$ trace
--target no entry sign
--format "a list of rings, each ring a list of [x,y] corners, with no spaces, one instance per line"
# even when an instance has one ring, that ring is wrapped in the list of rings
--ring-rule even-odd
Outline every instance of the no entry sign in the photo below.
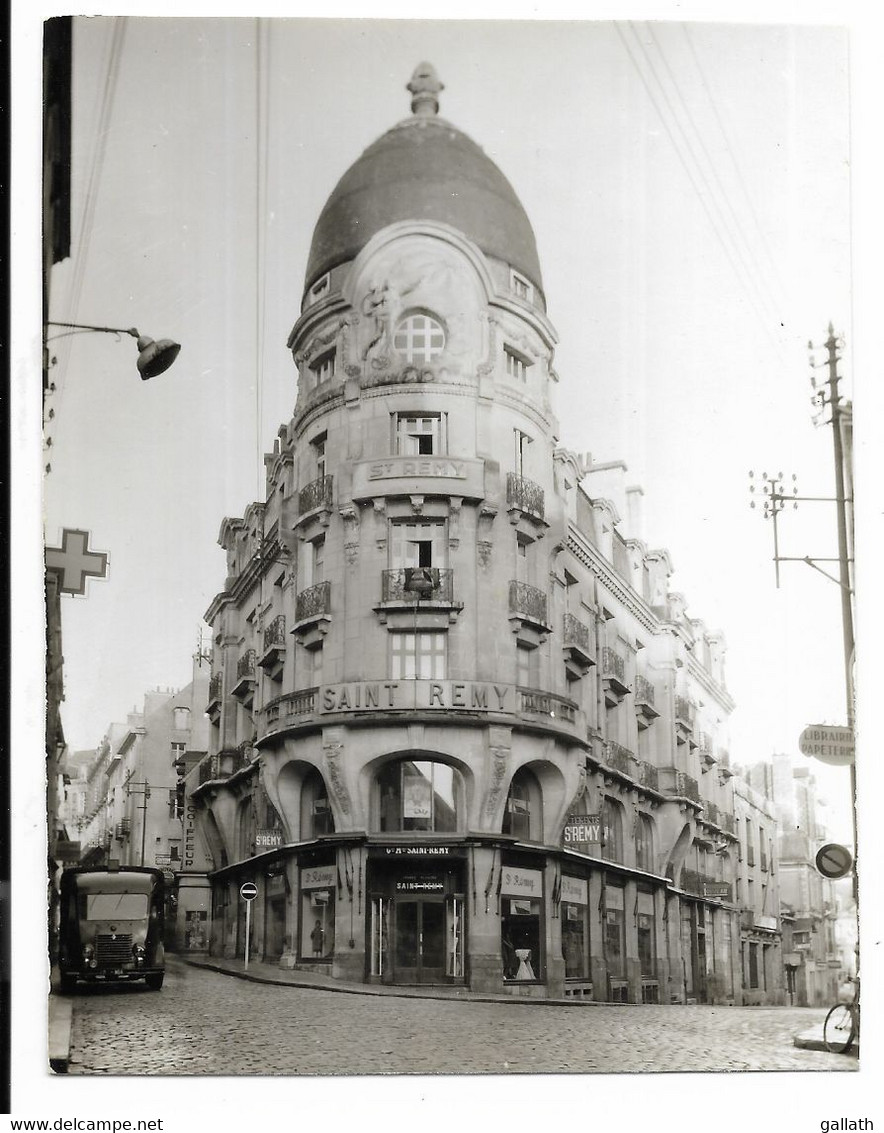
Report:
[[[850,871],[853,863],[851,853],[844,845],[830,843],[822,846],[817,853],[815,859],[816,868],[821,875],[829,879],[838,879],[847,875]]]
[[[258,893],[257,886],[252,882],[245,882],[240,889],[240,895],[245,901],[250,902],[256,898]]]

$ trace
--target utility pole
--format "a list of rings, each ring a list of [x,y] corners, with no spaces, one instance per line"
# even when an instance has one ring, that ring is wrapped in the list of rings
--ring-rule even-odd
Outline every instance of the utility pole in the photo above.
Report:
[[[148,803],[151,793],[150,783],[146,781],[134,783],[127,781],[126,786],[126,792],[127,796],[134,794],[141,794],[143,800],[141,805],[135,808],[142,810],[140,865],[144,866]]]
[[[849,464],[852,469],[852,453],[845,453],[844,436],[845,412],[839,390],[838,355],[839,341],[830,322],[825,343],[826,361],[819,366],[827,369],[827,379],[820,384],[811,372],[812,399],[818,410],[814,420],[816,424],[830,424],[832,428],[835,475],[835,496],[831,497],[799,497],[794,474],[791,494],[785,493],[783,473],[770,477],[763,473],[764,519],[772,518],[774,531],[774,557],[777,585],[779,587],[779,563],[791,561],[804,562],[840,586],[847,725],[853,735],[855,726],[853,667],[855,658],[852,571],[852,519],[848,519],[848,503],[852,506],[853,500],[847,496],[845,471]],[[806,556],[780,556],[776,517],[788,501],[796,508],[799,501],[834,502],[836,506],[838,553],[837,559]],[[853,898],[857,909],[857,973],[859,969],[858,906],[858,848],[856,802],[856,773],[854,760],[849,767],[854,850],[854,863],[852,879]],[[818,565],[823,562],[838,562],[838,576],[832,575]],[[811,371],[817,368],[813,358],[814,344],[809,342]],[[829,412],[828,423],[823,420],[827,408]],[[755,484],[751,483],[750,492],[755,493]],[[750,481],[754,480],[754,473],[750,472]]]

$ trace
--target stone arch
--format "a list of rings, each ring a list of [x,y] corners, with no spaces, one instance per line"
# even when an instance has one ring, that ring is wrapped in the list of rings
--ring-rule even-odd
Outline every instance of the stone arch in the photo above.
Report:
[[[569,796],[565,776],[556,764],[547,759],[536,759],[523,761],[515,769],[508,785],[502,827],[506,825],[506,817],[512,796],[514,783],[518,784],[520,774],[524,772],[530,775],[536,784],[538,792],[537,801],[539,814],[529,817],[530,839],[550,843],[555,842],[560,829]],[[527,780],[530,801],[531,781]]]
[[[275,804],[282,820],[288,841],[293,842],[312,836],[304,834],[303,809],[307,804],[307,795],[304,789],[306,781],[309,790],[312,775],[317,775],[325,786],[321,771],[315,764],[304,760],[292,759],[281,766],[275,777]],[[330,804],[335,804],[326,791]]]
[[[368,828],[380,832],[392,818],[392,814],[382,815],[382,787],[388,785],[383,780],[385,770],[398,763],[436,764],[449,769],[453,772],[451,787],[455,813],[453,829],[445,832],[465,833],[468,826],[468,817],[475,793],[475,781],[474,774],[467,763],[447,753],[434,750],[412,748],[383,753],[368,761],[360,771],[359,796],[368,800]]]
[[[225,868],[229,863],[229,856],[224,836],[213,812],[210,806],[206,806],[202,811],[200,827],[206,844],[209,857],[215,869]]]

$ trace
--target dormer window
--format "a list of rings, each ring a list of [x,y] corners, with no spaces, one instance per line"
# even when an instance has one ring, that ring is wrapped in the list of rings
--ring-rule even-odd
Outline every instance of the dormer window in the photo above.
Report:
[[[336,352],[332,350],[324,353],[310,364],[310,369],[313,380],[313,386],[314,388],[328,381],[334,376],[336,367]]]
[[[415,312],[405,316],[396,326],[393,342],[394,348],[410,363],[418,365],[430,362],[444,351],[445,343],[445,332],[441,323],[427,313]]]
[[[310,289],[308,299],[309,304],[313,304],[323,297],[328,294],[330,286],[330,273],[327,273],[315,282]]]
[[[533,302],[533,287],[528,280],[511,269],[510,278],[510,286],[516,297],[530,303]]]
[[[528,370],[531,364],[527,358],[510,347],[506,346],[504,350],[506,369],[507,376],[526,383]]]

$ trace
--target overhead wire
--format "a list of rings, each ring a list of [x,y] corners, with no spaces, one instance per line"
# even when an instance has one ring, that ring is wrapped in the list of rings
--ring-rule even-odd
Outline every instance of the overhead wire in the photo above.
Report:
[[[701,132],[698,128],[660,42],[654,31],[653,26],[648,24],[648,31],[653,41],[670,81],[683,110],[685,118],[690,125],[723,204],[721,211],[744,267],[749,273],[754,269],[746,263],[744,251],[751,259],[755,258],[751,242],[746,236],[743,224],[735,209]],[[756,278],[760,298],[766,293],[766,301],[773,310],[782,310],[785,304],[782,296],[776,295],[764,276],[757,272]]]
[[[683,139],[683,146],[679,146],[673,128],[624,33],[619,22],[615,22],[615,27],[630,60],[655,109],[679,160],[698,198],[716,237],[746,295],[755,315],[772,345],[780,356],[784,357],[783,346],[773,333],[768,323],[751,279],[747,280],[733,250],[724,236],[720,225],[710,206],[710,201],[698,185],[698,176],[708,181],[699,169],[695,173],[683,150],[687,149],[690,158],[696,165],[696,160],[688,140],[656,71],[643,47],[633,24],[629,22],[629,27],[642,50],[648,63],[648,69],[654,78],[666,103],[666,107]]]

